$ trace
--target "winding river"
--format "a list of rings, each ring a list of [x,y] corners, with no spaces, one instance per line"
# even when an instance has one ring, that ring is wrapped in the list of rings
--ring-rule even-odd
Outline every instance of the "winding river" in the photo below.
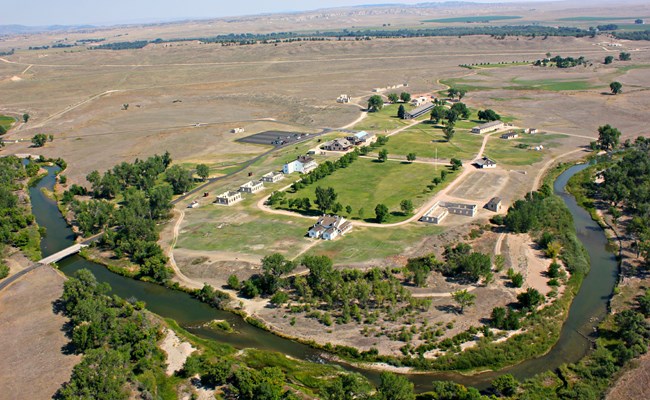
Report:
[[[588,166],[584,164],[571,167],[556,179],[554,186],[555,193],[562,197],[573,216],[578,235],[591,257],[591,271],[585,279],[570,309],[568,318],[562,329],[560,339],[548,354],[505,369],[497,373],[488,372],[468,377],[457,373],[437,372],[407,375],[415,384],[417,392],[427,391],[433,380],[451,380],[481,389],[487,387],[493,378],[507,372],[522,380],[544,371],[556,368],[564,363],[577,361],[589,351],[590,342],[587,338],[601,319],[606,315],[608,302],[616,282],[618,270],[615,256],[605,250],[607,240],[602,230],[564,189],[569,178]],[[239,316],[212,308],[182,292],[120,276],[111,272],[105,267],[75,255],[58,262],[60,268],[67,276],[83,268],[90,269],[100,282],[106,282],[110,284],[114,293],[124,298],[134,298],[145,301],[149,310],[165,318],[175,319],[179,325],[198,336],[229,344],[237,348],[254,348],[279,352],[298,359],[323,362],[322,351],[277,336],[247,324]],[[54,202],[42,193],[41,188],[52,189],[58,167],[47,167],[49,174],[30,189],[33,212],[39,225],[47,229],[40,246],[44,257],[68,247],[74,242],[75,236],[63,218]],[[201,324],[216,319],[227,320],[236,330],[237,334],[228,334],[202,328]],[[375,383],[379,381],[379,372],[342,365],[347,369],[359,372]]]

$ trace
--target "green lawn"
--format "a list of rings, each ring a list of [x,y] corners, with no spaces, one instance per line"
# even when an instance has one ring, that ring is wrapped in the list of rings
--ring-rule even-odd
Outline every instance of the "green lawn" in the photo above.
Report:
[[[506,140],[502,139],[497,135],[491,138],[486,147],[485,154],[499,163],[515,166],[528,165],[534,164],[542,160],[544,155],[545,150],[540,151],[518,148],[517,145],[522,144],[529,146],[535,146],[541,144],[547,149],[558,146],[557,140],[567,137],[565,135],[557,134],[544,134],[532,135],[524,134],[520,138],[512,140]]]
[[[238,252],[247,254],[266,255],[277,252],[289,257],[295,256],[305,244],[303,239],[312,222],[302,219],[298,220],[289,216],[267,214],[257,210],[253,204],[245,204],[228,207],[214,205],[210,204],[192,211],[186,216],[188,224],[183,226],[183,232],[176,247],[197,250]],[[255,201],[260,200],[254,196]]]
[[[482,140],[482,136],[469,133],[463,129],[462,125],[468,125],[475,126],[476,122],[459,121],[457,124],[457,131],[451,142],[446,142],[441,127],[431,124],[419,124],[395,135],[390,137],[389,141],[385,147],[390,155],[398,155],[405,156],[409,153],[414,152],[419,158],[431,158],[448,159],[452,158],[471,159],[478,151],[481,145]]]
[[[16,121],[15,118],[8,116],[0,115],[0,126],[3,126],[8,131],[15,122]]]
[[[397,129],[410,123],[410,121],[401,119],[396,116],[399,108],[399,104],[391,104],[383,107],[381,111],[368,113],[367,117],[354,127],[355,130],[360,130],[370,131],[377,134],[382,134]],[[407,111],[411,110],[413,107],[409,104],[404,104]]]
[[[383,228],[354,227],[352,231],[341,238],[334,241],[324,241],[306,253],[312,255],[325,255],[331,258],[338,264],[343,264],[381,259],[402,254],[415,243],[419,243],[428,236],[437,235],[443,232],[445,228],[432,224],[419,223],[395,227]]]
[[[394,222],[406,219],[399,211],[399,205],[402,200],[411,199],[416,207],[422,204],[434,194],[427,189],[434,177],[439,176],[442,168],[427,164],[416,163],[410,164],[394,161],[380,163],[372,159],[360,158],[347,168],[337,170],[331,175],[295,193],[288,193],[287,199],[309,197],[314,204],[316,187],[333,187],[338,196],[337,201],[344,206],[350,205],[353,209],[352,217],[361,217],[370,221],[374,221],[374,209],[377,204],[385,204],[392,213],[388,222]],[[445,182],[451,182],[458,172],[449,173]],[[361,216],[359,212],[360,208],[364,211]]]
[[[506,89],[515,90],[534,90],[557,91],[586,90],[601,87],[593,85],[588,81],[584,80],[576,80],[574,81],[546,79],[548,80],[522,80],[515,78],[511,81],[515,86],[506,87]]]
[[[425,20],[422,22],[445,23],[461,23],[465,22],[472,23],[488,22],[504,20],[508,20],[521,19],[521,16],[492,15],[485,16],[475,16],[457,17],[437,19]]]

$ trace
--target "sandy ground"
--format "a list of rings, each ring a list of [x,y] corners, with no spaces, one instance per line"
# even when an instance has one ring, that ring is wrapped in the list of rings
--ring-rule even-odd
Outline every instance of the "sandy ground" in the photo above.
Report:
[[[502,272],[503,275],[510,266],[517,272],[520,272],[524,276],[525,282],[520,291],[524,291],[528,288],[533,288],[545,295],[551,291],[551,287],[547,285],[548,278],[544,275],[552,261],[544,255],[543,251],[537,247],[528,234],[507,234],[504,240],[508,251],[505,253],[506,259],[506,266]]]
[[[633,369],[626,371],[617,381],[606,396],[606,400],[650,399],[650,353],[647,353],[639,359],[632,362]]]
[[[0,337],[2,341],[0,348],[0,391],[2,399],[44,399],[51,398],[63,383],[68,382],[73,366],[81,360],[79,356],[67,354],[65,349],[69,341],[64,332],[64,327],[68,320],[61,315],[53,312],[53,301],[59,298],[62,292],[64,278],[56,271],[49,267],[41,267],[31,272],[0,292]]]
[[[179,337],[171,330],[167,328],[165,337],[160,346],[163,351],[167,354],[167,367],[166,372],[169,377],[175,372],[181,370],[187,358],[196,350],[190,343],[181,341]]]

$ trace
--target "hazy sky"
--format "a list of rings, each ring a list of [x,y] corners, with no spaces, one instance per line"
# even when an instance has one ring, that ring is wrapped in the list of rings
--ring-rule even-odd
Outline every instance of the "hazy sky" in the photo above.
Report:
[[[424,2],[428,0],[229,0],[0,0],[4,12],[0,14],[0,25],[16,24],[27,25],[40,25],[105,24],[161,21],[188,18],[207,18],[244,15],[272,12],[297,11],[351,5],[390,3],[400,3],[411,4]],[[512,0],[491,0],[503,2]],[[484,2],[488,0],[473,0]]]

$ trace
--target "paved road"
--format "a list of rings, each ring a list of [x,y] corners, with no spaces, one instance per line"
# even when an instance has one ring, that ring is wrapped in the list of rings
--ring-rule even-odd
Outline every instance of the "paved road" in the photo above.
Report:
[[[0,282],[0,291],[7,287],[21,277],[34,270],[44,265],[42,264],[36,263],[21,271],[1,281]]]

